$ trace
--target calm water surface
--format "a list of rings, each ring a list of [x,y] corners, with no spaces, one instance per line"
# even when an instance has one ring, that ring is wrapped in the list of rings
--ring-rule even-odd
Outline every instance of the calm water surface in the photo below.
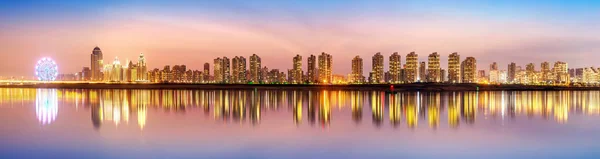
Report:
[[[107,90],[49,89],[0,89],[0,158],[216,158],[389,158],[394,157],[429,158],[600,158],[600,91],[555,91],[439,92],[411,92],[347,91],[239,90]]]

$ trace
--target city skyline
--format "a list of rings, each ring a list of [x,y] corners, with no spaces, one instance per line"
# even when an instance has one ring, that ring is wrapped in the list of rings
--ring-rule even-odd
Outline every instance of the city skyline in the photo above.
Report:
[[[447,68],[447,54],[458,51],[462,57],[474,56],[480,66],[486,66],[496,61],[502,68],[512,61],[523,67],[530,62],[563,61],[573,68],[595,66],[593,59],[600,58],[598,42],[599,31],[593,27],[599,23],[596,2],[586,1],[570,1],[566,3],[551,1],[542,4],[512,1],[502,2],[479,2],[466,1],[453,5],[443,1],[421,2],[377,2],[359,1],[341,2],[337,1],[325,2],[310,1],[300,2],[258,2],[254,4],[238,1],[208,2],[179,2],[166,7],[157,2],[59,2],[51,4],[44,3],[2,2],[0,40],[6,47],[0,47],[2,53],[0,62],[16,68],[0,68],[1,76],[33,76],[33,63],[43,57],[51,57],[60,65],[59,72],[68,73],[78,72],[90,62],[78,59],[89,58],[89,49],[98,46],[102,49],[105,59],[135,60],[140,52],[146,53],[148,68],[160,68],[165,65],[186,64],[188,68],[201,70],[204,63],[212,63],[215,55],[231,57],[260,54],[263,65],[283,71],[290,69],[289,58],[298,55],[305,57],[322,52],[330,53],[337,61],[331,72],[345,75],[351,72],[351,61],[357,54],[364,59],[364,66],[372,66],[372,60],[366,60],[378,51],[384,55],[384,68],[389,68],[387,56],[396,51],[402,55],[414,51],[421,55],[417,62],[427,61],[427,55],[433,52],[440,53],[441,69]],[[371,71],[371,67],[364,67],[365,76]],[[484,12],[486,10],[496,11],[494,15]],[[400,11],[391,8],[412,8]]]

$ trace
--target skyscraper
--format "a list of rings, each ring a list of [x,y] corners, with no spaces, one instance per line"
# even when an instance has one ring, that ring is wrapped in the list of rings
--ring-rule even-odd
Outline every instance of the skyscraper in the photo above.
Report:
[[[364,82],[363,69],[363,59],[358,56],[355,56],[352,61],[352,71],[350,79],[351,79],[350,83],[360,83]]]
[[[416,52],[410,52],[406,57],[406,61],[405,74],[407,82],[411,82],[409,83],[415,82],[417,81],[417,77],[418,61],[418,54],[414,53]]]
[[[231,71],[230,73],[231,67],[229,58],[225,57],[223,57],[222,60],[222,67],[221,69],[223,77],[222,76],[223,82],[224,83],[230,83],[231,81]]]
[[[372,71],[374,72],[373,81],[369,81],[371,82],[374,83],[383,83],[384,81],[384,64],[383,57],[378,51],[372,58]]]
[[[241,56],[238,57],[237,70],[237,83],[245,83],[247,82],[247,78],[246,74],[247,70],[247,61],[245,57]]]
[[[427,81],[430,82],[439,82],[441,81],[440,74],[441,74],[440,69],[440,56],[436,51],[428,56],[428,67],[427,74],[428,72]]]
[[[507,76],[507,81],[508,83],[512,83],[516,82],[516,78],[517,68],[516,64],[513,62],[512,62],[508,65]]]
[[[426,81],[427,75],[426,67],[426,63],[423,61],[422,61],[419,66],[419,81],[422,82]]]
[[[401,56],[396,52],[394,52],[389,58],[389,71],[391,78],[390,82],[393,83],[397,83],[401,81],[401,77],[400,76],[402,67],[401,62]]]
[[[457,83],[461,81],[460,65],[460,56],[457,52],[453,52],[455,53],[450,54],[448,58],[448,81],[452,83]]]
[[[231,83],[239,83],[238,77],[239,75],[239,67],[238,69],[239,63],[239,58],[240,57],[236,56],[235,57],[231,59]]]
[[[293,83],[302,83],[303,79],[302,79],[304,72],[303,74],[302,65],[302,56],[298,55],[296,55],[293,59],[293,67],[291,73],[293,74],[288,74],[288,76],[292,76],[292,81],[289,82]]]
[[[534,64],[532,63],[530,63],[526,65],[526,79],[527,79],[526,83],[528,84],[537,83],[537,78]]]
[[[261,73],[261,59],[258,55],[254,54],[250,57],[250,77],[249,81],[253,83],[259,83],[263,81],[261,80],[263,79],[259,78]]]
[[[144,81],[148,81],[147,72],[147,66],[145,57],[143,53],[140,53],[138,60],[137,69],[137,80]]]
[[[474,57],[468,57],[462,62],[461,66],[461,70],[462,76],[461,74],[462,79],[462,83],[476,83],[477,70],[476,69],[476,61]]]
[[[319,74],[319,82],[322,83],[332,83],[332,64],[333,62],[332,57],[331,55],[324,52],[322,52],[322,54],[318,56]]]
[[[102,52],[99,47],[96,46],[93,50],[91,56],[91,79],[93,81],[101,81],[103,78],[102,71],[101,71],[104,67],[103,60],[103,56]]]
[[[210,73],[210,65],[209,63],[205,63],[203,67],[203,72],[202,72],[203,74],[202,81],[205,83],[209,81]]]
[[[317,69],[316,65],[317,63],[316,56],[312,55],[310,55],[308,59],[307,57],[307,81],[311,82],[309,83],[314,83],[318,81],[317,76]]]

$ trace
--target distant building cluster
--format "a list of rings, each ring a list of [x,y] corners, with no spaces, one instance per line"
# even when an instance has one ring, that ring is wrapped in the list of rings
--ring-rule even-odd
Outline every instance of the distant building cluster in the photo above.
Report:
[[[148,82],[147,66],[145,58],[143,53],[141,53],[138,59],[138,63],[133,63],[133,61],[126,60],[123,64],[116,56],[112,63],[104,63],[103,55],[101,50],[99,47],[95,47],[92,52],[91,57],[91,69],[87,67],[83,68],[82,72],[78,73],[82,78],[82,79],[87,81],[108,82]]]
[[[184,65],[165,66],[161,69],[157,68],[148,71],[144,54],[140,54],[137,63],[128,60],[121,62],[117,57],[110,63],[105,63],[102,52],[98,46],[92,50],[90,67],[84,67],[81,72],[73,74],[59,74],[56,80],[76,80],[100,82],[115,82],[119,83],[128,82],[175,83],[211,83],[234,84],[390,84],[413,83],[468,83],[546,85],[561,85],[578,84],[583,85],[600,84],[600,68],[583,68],[569,69],[567,63],[559,61],[554,63],[543,62],[537,70],[535,64],[530,63],[522,67],[513,62],[509,64],[506,70],[501,69],[496,62],[492,63],[487,71],[477,68],[477,60],[473,57],[461,58],[457,51],[448,55],[447,68],[442,68],[441,55],[435,52],[428,55],[426,61],[420,61],[417,53],[411,52],[406,55],[403,63],[401,56],[398,52],[394,52],[387,58],[380,52],[375,53],[371,59],[371,71],[366,73],[367,77],[365,77],[363,58],[359,56],[352,57],[350,74],[345,75],[333,73],[333,55],[324,52],[304,58],[300,55],[293,56],[291,68],[286,71],[278,69],[270,69],[262,64],[261,56],[254,54],[247,58],[242,56],[228,57],[217,57],[212,62],[212,70],[210,69],[211,63],[204,63],[202,71],[189,69]],[[389,64],[385,67],[386,58]]]

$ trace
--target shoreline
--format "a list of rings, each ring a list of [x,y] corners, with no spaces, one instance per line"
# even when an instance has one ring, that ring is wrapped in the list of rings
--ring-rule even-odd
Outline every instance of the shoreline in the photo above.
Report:
[[[401,91],[537,91],[574,90],[600,90],[600,87],[582,87],[560,86],[548,86],[526,85],[515,84],[505,85],[468,84],[424,83],[396,84],[358,84],[336,85],[310,84],[192,84],[170,83],[117,84],[99,83],[45,83],[43,84],[6,85],[0,85],[0,88],[47,88],[70,89],[236,89],[240,90],[249,89],[259,89],[276,90],[280,89],[303,90],[327,89],[330,90],[368,90]]]

